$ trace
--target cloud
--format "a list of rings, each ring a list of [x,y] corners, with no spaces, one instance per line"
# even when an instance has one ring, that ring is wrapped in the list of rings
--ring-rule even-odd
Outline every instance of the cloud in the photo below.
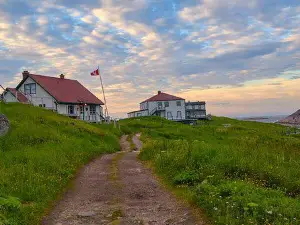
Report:
[[[300,28],[300,6],[299,1],[287,0],[266,1],[252,0],[247,1],[241,0],[228,1],[222,0],[184,1],[176,0],[154,1],[140,0],[126,1],[104,0],[76,0],[72,1],[60,0],[51,0],[41,3],[36,0],[23,1],[19,0],[6,1],[0,0],[0,83],[6,86],[14,86],[21,78],[21,72],[25,69],[35,73],[55,76],[64,72],[67,77],[77,79],[102,99],[99,83],[88,74],[99,65],[105,85],[111,113],[124,116],[127,111],[137,109],[138,103],[156,93],[158,89],[193,100],[208,100],[208,110],[216,114],[223,113],[227,115],[250,112],[254,113],[263,111],[267,112],[284,111],[278,108],[279,103],[285,106],[284,110],[292,110],[285,102],[291,101],[298,96],[295,94],[294,83],[298,83],[300,67]],[[277,93],[273,98],[269,92]]]

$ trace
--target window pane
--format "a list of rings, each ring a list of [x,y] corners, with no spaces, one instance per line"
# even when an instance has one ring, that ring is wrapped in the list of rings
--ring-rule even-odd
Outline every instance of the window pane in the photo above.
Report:
[[[25,94],[30,94],[30,85],[29,84],[25,84],[24,86],[24,90]]]
[[[165,107],[169,107],[169,102],[164,102]]]
[[[177,106],[181,106],[181,101],[177,101]]]
[[[36,84],[31,84],[30,87],[31,89],[30,93],[32,94],[36,94]]]

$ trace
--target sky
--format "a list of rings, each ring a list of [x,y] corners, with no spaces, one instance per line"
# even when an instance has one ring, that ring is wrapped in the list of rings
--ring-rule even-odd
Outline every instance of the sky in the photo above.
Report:
[[[156,94],[158,90],[181,97],[191,101],[207,101],[207,113],[222,116],[238,116],[283,115],[290,114],[300,108],[300,0],[137,0],[0,0],[0,83],[5,87],[15,87],[21,79],[23,70],[27,70],[31,73],[52,76],[57,76],[62,73],[68,78],[78,80],[102,100],[99,78],[89,76],[99,65],[103,80],[110,114],[116,117],[125,117],[127,112],[137,110],[140,102]]]

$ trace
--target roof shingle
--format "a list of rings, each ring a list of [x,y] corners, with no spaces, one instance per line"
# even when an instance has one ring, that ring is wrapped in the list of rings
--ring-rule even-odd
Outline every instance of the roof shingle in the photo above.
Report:
[[[184,99],[183,98],[172,95],[162,92],[158,91],[158,94],[142,102],[142,103],[146,102],[159,101],[166,101],[181,100],[186,100]]]
[[[17,95],[17,100],[20,102],[24,103],[28,103],[28,100],[26,96],[21,93],[21,92],[16,90],[16,88],[7,88],[5,89],[12,93],[16,98]]]
[[[59,102],[64,103],[77,103],[96,104],[103,105],[104,103],[93,94],[81,84],[76,80],[67,79],[63,78],[59,78],[46,76],[31,74],[27,75],[34,80],[52,96]]]

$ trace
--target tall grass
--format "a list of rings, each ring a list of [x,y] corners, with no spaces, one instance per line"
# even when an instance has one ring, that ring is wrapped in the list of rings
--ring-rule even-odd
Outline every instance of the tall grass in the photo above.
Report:
[[[300,136],[291,134],[289,128],[274,124],[265,124],[253,122],[245,122],[224,118],[215,118],[211,121],[199,122],[196,127],[174,123],[156,118],[131,119],[122,121],[128,132],[142,131],[145,144],[140,157],[144,160],[150,160],[155,167],[157,172],[163,176],[171,185],[188,188],[194,194],[193,201],[205,210],[215,224],[300,224]]]
[[[77,121],[57,114],[47,110],[27,105],[15,104],[0,104],[0,113],[4,113],[10,121],[11,125],[9,133],[5,136],[0,138],[0,224],[28,224],[32,225],[40,223],[41,219],[45,212],[57,198],[67,186],[71,178],[73,178],[78,168],[82,166],[94,157],[106,152],[114,152],[120,149],[118,139],[119,131],[107,125],[91,125],[81,121]]]

